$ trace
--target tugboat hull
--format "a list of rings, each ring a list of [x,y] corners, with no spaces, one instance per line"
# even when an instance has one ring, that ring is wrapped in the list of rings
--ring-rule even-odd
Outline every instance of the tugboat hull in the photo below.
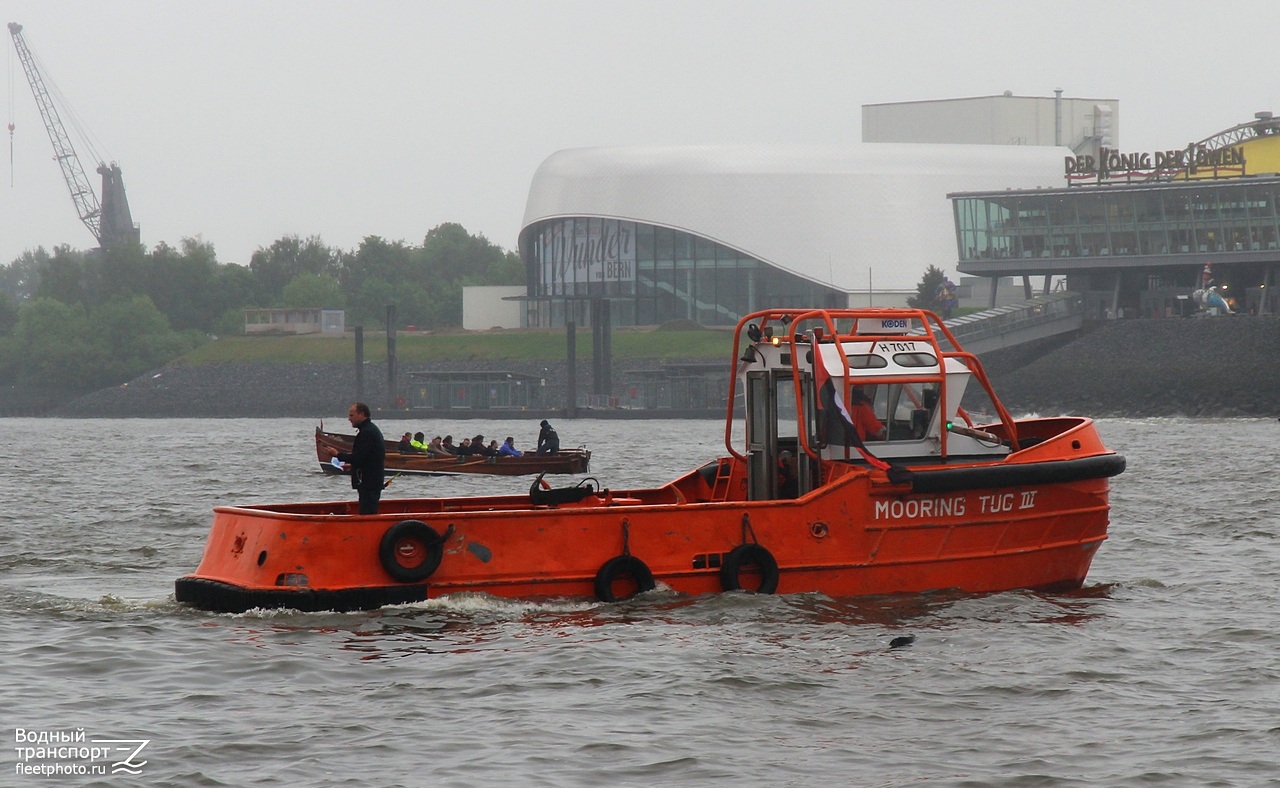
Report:
[[[1109,479],[1124,470],[1124,458],[1105,447],[1090,419],[1077,417],[1013,420],[995,397],[976,357],[964,352],[936,315],[918,310],[771,310],[748,316],[738,327],[726,419],[726,455],[659,488],[610,491],[585,482],[557,490],[533,484],[528,495],[382,500],[377,515],[359,515],[355,501],[218,507],[198,570],[176,582],[177,601],[206,609],[235,612],[257,607],[349,610],[410,602],[461,592],[481,592],[506,597],[592,597],[609,603],[660,586],[688,595],[740,590],[759,593],[818,592],[834,597],[955,589],[968,592],[1079,588],[1109,527]],[[968,382],[980,384],[999,420],[977,426],[960,406]],[[746,430],[732,410],[739,384],[745,390]]]

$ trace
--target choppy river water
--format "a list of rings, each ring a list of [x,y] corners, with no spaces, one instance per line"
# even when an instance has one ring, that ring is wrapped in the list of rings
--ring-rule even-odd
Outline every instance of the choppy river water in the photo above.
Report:
[[[582,600],[524,604],[479,596],[350,614],[256,613],[220,616],[175,605],[172,580],[197,566],[214,504],[350,498],[346,479],[323,477],[314,467],[310,422],[299,420],[1,420],[7,481],[0,508],[0,730],[11,746],[0,768],[0,785],[121,784],[128,776],[67,773],[120,760],[81,758],[78,747],[132,747],[146,739],[134,784],[211,785],[608,785],[725,784],[1252,785],[1280,781],[1280,497],[1275,473],[1280,424],[1274,420],[1106,420],[1099,425],[1105,441],[1128,458],[1128,471],[1113,481],[1111,538],[1101,547],[1083,591],[1065,595],[1015,593],[832,599],[819,595],[682,597],[660,593],[616,606]],[[614,488],[662,482],[723,452],[721,424],[701,421],[583,421],[557,423],[564,444],[593,448],[592,474]],[[401,479],[386,494],[410,496],[527,489],[528,479]],[[450,431],[532,440],[533,422],[460,423]],[[39,777],[32,768],[60,766],[62,776]],[[27,748],[71,747],[36,759]],[[911,646],[890,649],[891,639],[910,634]]]

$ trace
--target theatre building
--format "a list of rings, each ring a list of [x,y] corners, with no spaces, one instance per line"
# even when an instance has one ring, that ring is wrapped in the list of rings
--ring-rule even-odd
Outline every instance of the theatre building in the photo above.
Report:
[[[530,326],[586,325],[602,306],[615,326],[652,325],[682,319],[709,326],[731,326],[751,311],[774,307],[904,306],[929,265],[954,271],[956,260],[952,205],[946,195],[960,190],[1049,187],[1061,181],[1062,160],[1073,155],[1071,147],[908,143],[867,143],[836,146],[703,146],[596,148],[559,151],[543,162],[533,177],[518,246],[527,275],[523,324]]]
[[[1207,265],[1212,284],[1235,312],[1273,313],[1280,309],[1280,300],[1273,294],[1280,257],[1280,123],[1268,113],[1258,113],[1253,120],[1178,150],[1132,152],[1102,148],[1097,155],[1070,155],[1061,161],[1058,187],[957,192],[952,195],[959,272],[984,277],[1023,277],[1029,288],[1046,288],[1052,277],[1065,277],[1066,289],[1082,294],[1087,319],[1182,316],[1196,309],[1191,296],[1205,285]]]

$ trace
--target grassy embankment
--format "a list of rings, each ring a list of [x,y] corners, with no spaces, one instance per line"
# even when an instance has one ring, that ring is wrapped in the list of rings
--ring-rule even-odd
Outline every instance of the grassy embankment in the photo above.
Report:
[[[564,331],[532,330],[461,333],[397,333],[396,352],[400,364],[433,361],[511,361],[562,360],[566,358],[566,340]],[[349,333],[342,337],[298,336],[246,336],[226,337],[207,344],[171,363],[184,365],[237,363],[246,364],[346,363],[354,358],[355,338]],[[726,359],[729,353],[732,331],[703,329],[694,330],[615,330],[612,339],[613,359]],[[364,359],[377,364],[386,360],[386,338],[382,332],[365,332]],[[591,358],[592,340],[590,329],[576,331],[577,355],[580,361]]]

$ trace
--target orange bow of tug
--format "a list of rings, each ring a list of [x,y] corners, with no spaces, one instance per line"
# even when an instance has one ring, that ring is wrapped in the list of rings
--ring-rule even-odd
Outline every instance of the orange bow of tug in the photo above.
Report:
[[[204,609],[233,612],[262,607],[344,611],[417,601],[458,592],[481,592],[507,597],[593,597],[610,603],[662,585],[682,594],[701,594],[740,589],[760,593],[820,592],[832,597],[955,589],[976,593],[1020,589],[1065,590],[1080,587],[1108,530],[1109,478],[1124,471],[1125,459],[1104,447],[1090,418],[1012,419],[996,397],[976,357],[963,351],[937,315],[921,310],[868,308],[843,310],[769,310],[746,316],[736,328],[725,432],[727,454],[658,488],[602,490],[588,480],[573,487],[545,490],[535,484],[528,495],[383,500],[377,515],[357,515],[355,501],[217,507],[200,567],[176,582],[176,600]],[[960,403],[967,393],[998,420],[976,425]],[[738,391],[745,395],[745,420],[734,422]]]

